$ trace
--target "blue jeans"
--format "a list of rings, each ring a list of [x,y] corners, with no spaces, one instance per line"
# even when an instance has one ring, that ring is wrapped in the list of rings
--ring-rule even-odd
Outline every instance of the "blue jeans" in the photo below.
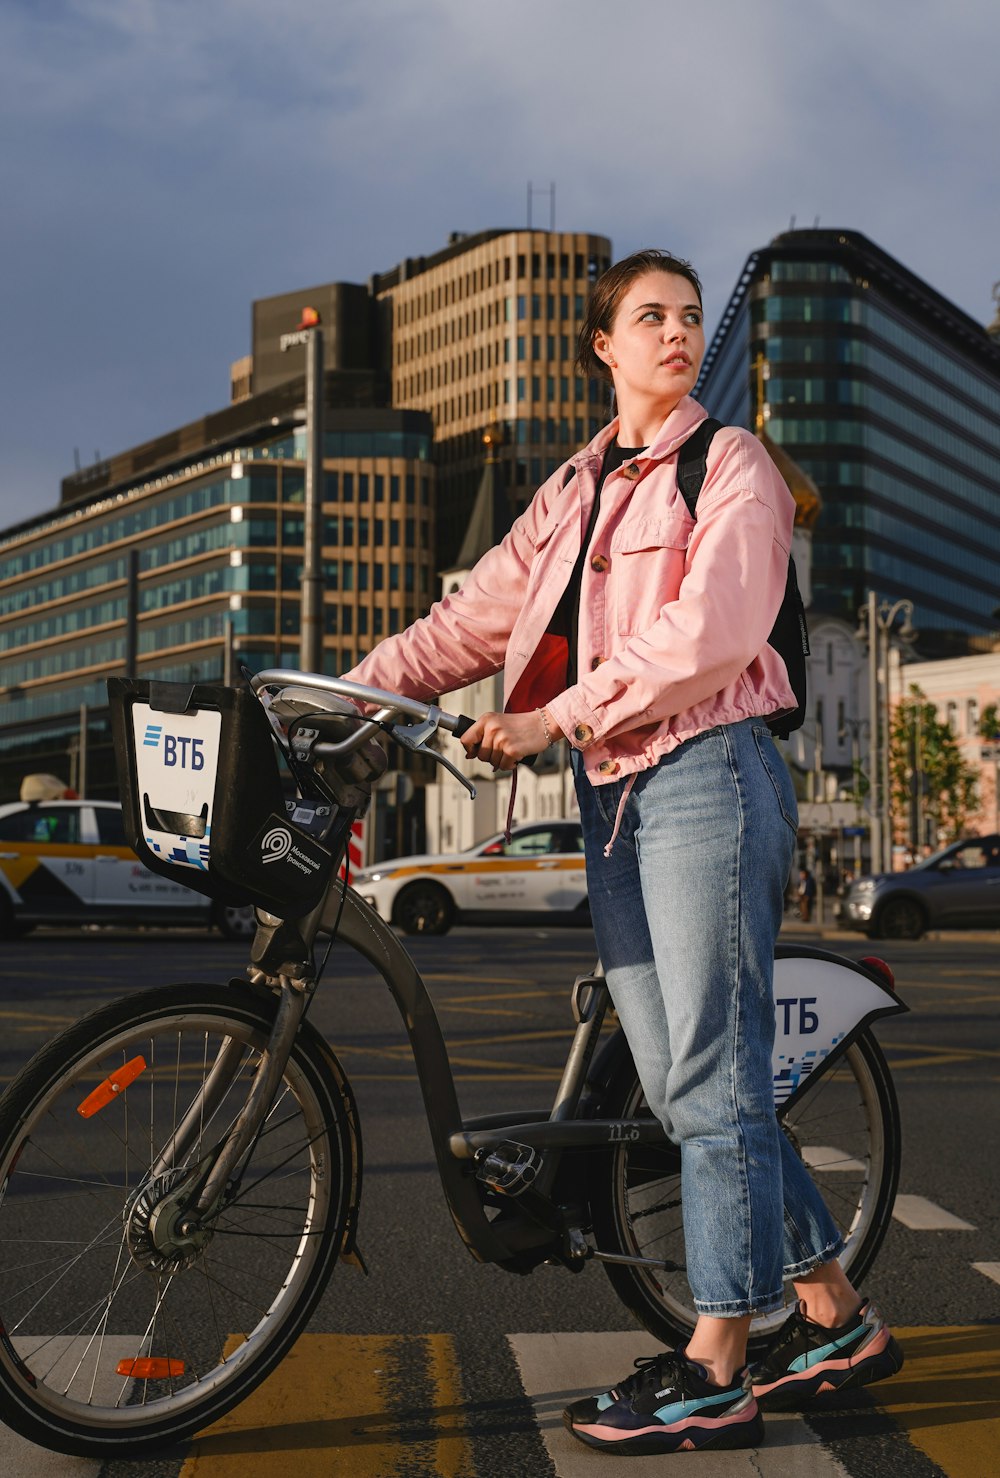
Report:
[[[612,998],[631,1049],[647,1102],[681,1152],[683,1213],[688,1276],[697,1312],[723,1318],[773,1311],[783,1305],[782,1283],[834,1258],[844,1246],[821,1196],[776,1122],[771,1058],[774,1036],[773,955],[793,853],[797,814],[791,781],[764,720],[752,719],[703,732],[637,776],[610,857],[603,855],[627,779],[593,787],[575,750],[573,762],[585,841],[589,896],[597,942]]]

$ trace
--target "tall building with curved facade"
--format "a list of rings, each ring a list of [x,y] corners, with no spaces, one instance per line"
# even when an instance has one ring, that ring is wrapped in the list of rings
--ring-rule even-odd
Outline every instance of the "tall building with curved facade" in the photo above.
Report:
[[[790,454],[821,490],[823,506],[812,533],[812,610],[853,622],[869,589],[891,600],[911,598],[922,651],[927,656],[972,649],[996,629],[1000,586],[1000,340],[867,239],[854,231],[788,231],[749,256],[708,351],[695,395],[722,421],[753,426],[758,415],[769,440]]]

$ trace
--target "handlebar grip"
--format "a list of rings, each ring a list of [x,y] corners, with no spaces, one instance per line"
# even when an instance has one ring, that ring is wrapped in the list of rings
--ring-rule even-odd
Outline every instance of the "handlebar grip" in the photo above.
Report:
[[[455,738],[459,739],[472,727],[476,720],[461,714],[452,732]],[[536,753],[525,757],[517,763],[533,767],[539,757]]]

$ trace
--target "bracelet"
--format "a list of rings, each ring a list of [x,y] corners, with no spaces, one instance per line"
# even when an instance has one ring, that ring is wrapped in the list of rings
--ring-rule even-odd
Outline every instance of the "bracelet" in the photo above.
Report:
[[[540,717],[546,742],[546,748],[552,747],[555,741],[551,734],[546,713],[543,708],[538,708],[537,712]]]

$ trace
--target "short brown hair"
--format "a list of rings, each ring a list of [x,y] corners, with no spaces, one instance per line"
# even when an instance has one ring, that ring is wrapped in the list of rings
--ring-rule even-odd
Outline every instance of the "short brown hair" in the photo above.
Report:
[[[591,291],[584,321],[579,332],[577,350],[577,365],[585,377],[599,377],[611,383],[612,376],[608,367],[597,355],[592,345],[597,331],[610,332],[621,301],[632,282],[639,276],[652,270],[684,277],[695,290],[700,305],[702,301],[702,287],[697,273],[690,263],[663,250],[651,248],[636,252],[610,267],[597,281]]]

